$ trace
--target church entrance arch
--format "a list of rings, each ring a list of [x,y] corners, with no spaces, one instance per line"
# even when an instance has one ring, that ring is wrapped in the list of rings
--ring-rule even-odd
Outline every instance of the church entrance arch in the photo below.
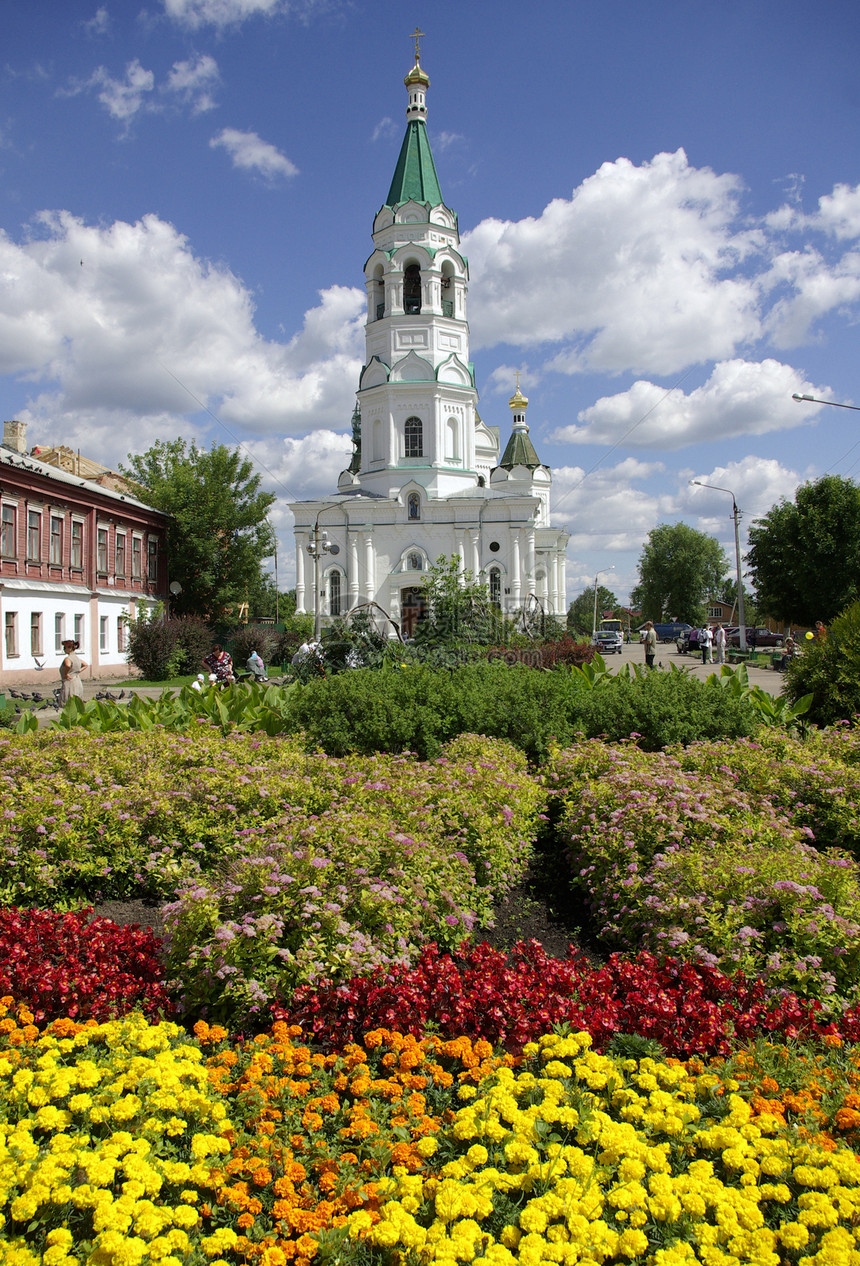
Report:
[[[412,637],[418,624],[428,618],[426,595],[425,590],[420,587],[411,586],[400,589],[401,625],[403,636]]]

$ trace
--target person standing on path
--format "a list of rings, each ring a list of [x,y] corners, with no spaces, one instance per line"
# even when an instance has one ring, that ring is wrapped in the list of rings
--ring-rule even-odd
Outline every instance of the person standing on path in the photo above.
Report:
[[[719,623],[715,629],[713,641],[715,654],[714,657],[714,662],[722,665],[725,661],[726,635],[725,627]]]
[[[712,631],[710,626],[703,626],[700,637],[703,664],[713,663],[713,652],[712,654],[713,638]]]
[[[652,621],[647,621],[645,627],[644,641],[645,663],[648,668],[653,669],[657,642],[657,636]]]
[[[83,686],[80,679],[81,673],[89,666],[76,654],[80,644],[75,639],[67,639],[62,642],[62,647],[65,654],[60,664],[60,672],[61,684],[58,699],[58,704],[61,709],[71,696],[83,698]]]

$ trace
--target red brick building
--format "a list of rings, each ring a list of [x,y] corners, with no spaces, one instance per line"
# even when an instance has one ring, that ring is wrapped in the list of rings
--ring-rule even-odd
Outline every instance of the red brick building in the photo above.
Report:
[[[138,615],[141,604],[167,601],[166,515],[140,501],[123,489],[121,477],[106,479],[110,473],[83,458],[66,464],[71,470],[42,460],[26,449],[24,423],[6,421],[0,455],[0,686],[41,681],[47,686],[58,682],[63,638],[74,638],[80,642],[80,655],[91,666],[85,676],[117,676],[126,670],[127,620]],[[99,482],[82,474],[100,471]]]

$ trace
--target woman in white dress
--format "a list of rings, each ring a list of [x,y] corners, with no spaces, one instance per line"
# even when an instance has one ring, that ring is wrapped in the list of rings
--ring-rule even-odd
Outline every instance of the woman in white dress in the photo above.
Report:
[[[58,701],[61,708],[71,696],[83,698],[83,689],[80,675],[88,666],[76,653],[80,645],[75,639],[66,639],[62,644],[65,655],[60,665],[61,686]]]

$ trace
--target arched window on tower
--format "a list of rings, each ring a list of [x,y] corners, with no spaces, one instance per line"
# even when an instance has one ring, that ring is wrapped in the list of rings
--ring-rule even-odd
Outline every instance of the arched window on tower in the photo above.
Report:
[[[441,275],[441,298],[442,316],[454,318],[454,287],[453,268],[447,260],[442,266]]]
[[[407,501],[407,515],[409,520],[416,520],[420,519],[420,498],[418,494],[414,492],[409,494]]]
[[[414,416],[406,419],[404,434],[404,456],[408,458],[417,458],[423,456],[423,426],[420,418]]]
[[[373,300],[375,304],[375,319],[378,320],[384,318],[385,308],[385,286],[382,266],[378,265],[374,274],[374,291]]]
[[[489,593],[491,603],[497,606],[501,606],[501,570],[497,567],[492,567],[489,572]]]
[[[446,459],[455,462],[459,460],[459,427],[456,419],[452,417],[446,421],[446,430],[445,455]]]
[[[341,611],[342,592],[341,587],[341,574],[339,570],[332,570],[329,575],[329,614],[333,616],[341,616]]]
[[[419,264],[413,263],[406,266],[404,273],[403,298],[404,312],[408,314],[420,314],[422,305],[422,284]]]

